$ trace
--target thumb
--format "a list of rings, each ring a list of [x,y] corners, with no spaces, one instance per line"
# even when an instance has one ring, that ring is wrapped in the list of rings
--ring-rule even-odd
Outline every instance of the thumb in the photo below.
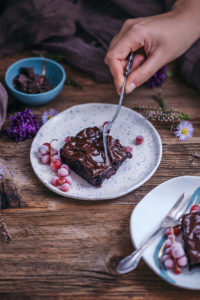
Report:
[[[161,56],[158,51],[156,51],[149,56],[142,65],[140,65],[137,69],[132,71],[129,75],[126,83],[125,92],[128,93],[132,92],[135,88],[140,86],[144,83],[157,72],[157,70],[161,68],[165,63],[164,64],[163,59]]]

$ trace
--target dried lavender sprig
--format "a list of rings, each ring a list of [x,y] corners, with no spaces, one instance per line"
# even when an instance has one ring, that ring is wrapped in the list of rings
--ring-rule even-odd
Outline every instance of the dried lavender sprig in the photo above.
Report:
[[[189,120],[189,116],[186,114],[182,112],[180,112],[175,109],[171,109],[164,111],[163,112],[162,108],[150,107],[146,107],[142,106],[144,107],[134,107],[133,109],[140,113],[146,118],[149,120],[158,122],[163,123],[171,124],[175,124],[181,121],[185,120]]]

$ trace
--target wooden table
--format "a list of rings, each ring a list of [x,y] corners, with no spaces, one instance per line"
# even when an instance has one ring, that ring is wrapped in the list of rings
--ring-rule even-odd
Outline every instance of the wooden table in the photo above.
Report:
[[[31,167],[29,155],[31,140],[18,143],[9,140],[3,133],[0,137],[0,164],[6,167],[8,177],[13,184],[20,199],[22,207],[1,210],[8,228],[13,238],[9,244],[1,242],[0,249],[0,299],[155,299],[196,299],[200,293],[180,289],[169,285],[152,272],[145,263],[141,262],[137,270],[125,276],[118,276],[115,272],[115,265],[120,258],[130,253],[133,249],[130,238],[129,229],[129,220],[132,210],[144,195],[159,184],[170,178],[183,175],[200,175],[200,160],[192,157],[192,153],[200,150],[200,93],[187,85],[175,76],[168,79],[161,89],[168,107],[174,107],[189,114],[195,128],[194,137],[186,142],[180,142],[173,136],[169,130],[161,126],[156,126],[161,136],[163,145],[163,155],[161,164],[152,178],[141,187],[125,196],[115,200],[98,202],[80,201],[62,197],[51,192],[36,178]],[[65,85],[61,93],[57,99],[48,105],[40,107],[31,107],[32,111],[40,115],[51,107],[61,111],[75,104],[96,102],[105,103],[117,103],[118,99],[113,84],[97,84],[87,75],[65,66],[69,74],[84,87],[82,91],[70,86]],[[139,104],[144,105],[157,105],[153,97],[158,91],[142,87],[126,97],[124,105],[131,108]],[[0,74],[2,79],[8,66],[16,60],[31,55],[28,51],[8,57],[1,58]],[[9,113],[23,110],[25,106],[15,101],[10,100]]]

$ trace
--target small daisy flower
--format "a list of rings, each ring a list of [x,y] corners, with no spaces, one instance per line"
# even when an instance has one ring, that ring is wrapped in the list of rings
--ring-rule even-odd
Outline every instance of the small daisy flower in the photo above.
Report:
[[[47,122],[47,121],[53,117],[58,114],[58,110],[57,112],[56,110],[51,108],[49,111],[44,111],[43,115],[42,116],[42,122],[43,124]]]
[[[182,141],[190,139],[192,137],[194,129],[192,123],[188,121],[182,121],[176,128],[175,132],[174,133],[176,137],[178,137],[179,140]]]

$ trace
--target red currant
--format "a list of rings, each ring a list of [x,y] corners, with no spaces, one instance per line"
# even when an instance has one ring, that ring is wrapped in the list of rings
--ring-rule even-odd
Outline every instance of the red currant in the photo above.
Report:
[[[178,267],[177,266],[174,270],[173,269],[174,273],[178,275],[179,274],[181,273],[181,269]]]
[[[50,150],[50,145],[51,147],[50,143],[43,143],[43,145],[46,145]]]
[[[130,152],[134,151],[133,150],[132,147],[128,146],[126,146],[125,149],[125,151]]]
[[[136,137],[136,145],[141,145],[144,141],[144,137],[140,135]]]
[[[195,211],[193,210],[198,211],[200,210],[200,209],[198,205],[193,205],[190,210],[190,212]]]
[[[176,235],[180,234],[180,228],[179,227],[175,227],[174,230],[174,234]]]
[[[51,163],[51,168],[54,170],[58,170],[60,168],[61,164],[62,163],[58,160],[56,160]]]
[[[63,192],[67,192],[69,190],[70,186],[68,183],[63,183],[65,184],[62,184],[60,188]]]
[[[69,136],[65,138],[65,142],[69,142],[71,139],[71,137]]]
[[[58,181],[57,179],[57,184],[60,185],[64,184],[65,182],[66,184],[66,181],[64,177],[59,177]]]

